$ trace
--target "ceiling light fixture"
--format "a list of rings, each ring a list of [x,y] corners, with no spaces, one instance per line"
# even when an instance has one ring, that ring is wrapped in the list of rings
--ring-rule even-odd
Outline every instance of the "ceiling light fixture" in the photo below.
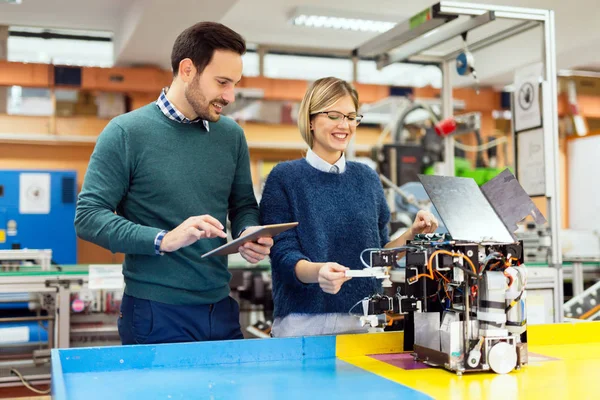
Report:
[[[346,11],[308,7],[296,7],[289,15],[289,22],[294,25],[317,28],[325,28],[343,30],[348,30],[362,32],[373,32],[382,33],[392,28],[396,25],[395,18],[390,18],[372,14],[368,15],[363,13],[350,13]]]

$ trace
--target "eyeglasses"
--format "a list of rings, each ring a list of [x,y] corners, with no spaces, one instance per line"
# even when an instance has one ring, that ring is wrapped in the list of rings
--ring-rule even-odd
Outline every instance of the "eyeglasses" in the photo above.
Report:
[[[330,120],[338,123],[343,121],[345,117],[348,121],[349,126],[358,126],[360,123],[363,117],[362,115],[356,115],[352,114],[350,115],[346,115],[340,112],[336,111],[328,111],[326,112],[318,112],[310,115],[317,115],[322,114],[326,115]]]

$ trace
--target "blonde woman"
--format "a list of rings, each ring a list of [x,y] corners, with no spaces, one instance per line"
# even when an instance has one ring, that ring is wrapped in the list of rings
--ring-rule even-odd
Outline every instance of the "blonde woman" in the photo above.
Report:
[[[403,245],[416,234],[432,232],[437,228],[437,221],[431,213],[420,211],[411,229],[393,242],[389,242],[388,225],[390,214],[379,178],[375,171],[364,164],[346,161],[344,153],[362,118],[357,112],[359,103],[357,91],[346,81],[332,77],[318,79],[308,89],[300,106],[298,121],[299,130],[309,149],[305,158],[278,164],[269,175],[262,196],[260,211],[262,223],[266,224],[299,221],[298,228],[277,235],[271,253],[274,304],[275,308],[272,335],[276,337],[334,334],[364,332],[357,319],[347,314],[351,307],[363,298],[380,290],[381,283],[372,278],[345,278],[345,270],[363,268],[359,257],[363,249],[378,247],[395,247]]]

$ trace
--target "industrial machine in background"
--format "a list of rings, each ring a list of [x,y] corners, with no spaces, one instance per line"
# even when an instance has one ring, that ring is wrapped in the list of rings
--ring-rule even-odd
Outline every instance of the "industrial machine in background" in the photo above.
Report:
[[[77,260],[77,248],[76,235],[73,225],[75,214],[77,190],[77,176],[75,171],[11,170],[1,170],[0,175],[0,272],[19,272],[22,267],[33,266],[49,272],[51,265],[75,264]],[[30,342],[39,344],[48,341],[48,324],[43,322],[49,307],[48,298],[24,291],[3,294],[0,304],[0,335],[7,339],[0,341],[0,345],[10,343],[14,336],[21,340],[30,333]]]
[[[36,266],[21,265],[18,270],[0,271],[0,387],[5,386],[24,385],[37,390],[35,386],[48,383],[50,375],[50,349],[55,348],[82,347],[116,345],[120,343],[117,327],[122,291],[122,286],[118,288],[112,283],[120,281],[113,279],[110,286],[100,287],[103,281],[108,282],[102,271],[113,270],[115,276],[122,280],[121,265],[92,267],[72,265],[57,266],[53,265],[47,269]]]
[[[0,175],[0,250],[31,249],[52,251],[52,261],[58,264],[75,264],[77,260],[77,242],[73,222],[75,217],[76,201],[78,191],[77,184],[77,176],[75,171],[9,170],[1,170]]]
[[[119,315],[123,293],[123,289],[91,289],[85,284],[79,287],[75,287],[69,296],[70,314],[69,347],[83,347],[116,345],[120,345],[120,338],[118,334],[117,323]]]
[[[55,281],[52,277],[52,271],[60,270],[61,265],[75,264],[77,260],[77,242],[73,223],[75,214],[77,191],[77,176],[75,171],[25,170],[1,170],[0,176],[0,385],[20,384],[24,381],[42,382],[49,376],[49,362],[50,348],[58,346],[59,336],[69,338],[69,329],[60,330],[57,324],[57,308],[60,289],[73,284],[70,280]],[[34,269],[42,276],[38,278],[27,274]],[[61,316],[68,321],[69,311]],[[70,310],[67,298],[66,309]]]
[[[600,321],[600,281],[597,281],[595,284],[585,290],[585,291],[566,302],[564,306],[565,318],[574,319],[594,321]]]
[[[486,144],[481,134],[481,113],[477,112],[464,113],[441,120],[439,108],[435,102],[423,100],[410,100],[403,98],[394,101],[385,99],[378,103],[363,106],[362,112],[366,114],[365,121],[373,123],[382,123],[385,127],[373,151],[372,158],[377,162],[379,170],[399,187],[407,182],[418,181],[416,174],[437,174],[437,165],[443,163],[445,149],[444,138],[451,135],[456,139],[454,155],[461,162],[456,167],[456,176],[471,177],[481,186],[503,170],[497,167],[497,148],[502,144],[507,154],[507,138],[489,137]],[[461,143],[466,137],[474,137],[476,146],[471,146]],[[467,153],[472,153],[476,156],[474,167],[465,157]],[[391,135],[391,143],[384,144],[385,139]],[[371,120],[366,117],[372,112],[376,114]],[[398,109],[388,110],[394,106]],[[385,114],[381,109],[386,110]]]
[[[593,290],[591,296],[587,290],[600,280],[600,235],[596,232],[589,230],[561,229],[561,250],[565,283],[564,288],[564,314],[566,318],[586,319],[591,316],[586,314],[587,308],[573,306],[586,304],[593,309],[600,300]],[[548,265],[551,248],[550,228],[545,224],[537,224],[533,221],[520,226],[516,234],[517,238],[523,242],[524,260],[528,265]]]
[[[527,273],[525,266],[523,244],[514,234],[517,223],[530,214],[539,223],[544,223],[544,218],[512,174],[507,169],[480,189],[472,179],[423,175],[419,177],[450,233],[420,234],[403,247],[392,249],[366,249],[370,256],[368,264],[361,258],[367,268],[361,271],[347,271],[348,276],[369,276],[385,280],[383,286],[389,286],[388,278],[394,269],[400,269],[399,258],[406,253],[404,284],[399,286],[395,294],[389,295],[378,293],[362,300],[363,315],[359,317],[364,326],[380,327],[387,323],[387,313],[404,315],[404,346],[406,351],[412,351],[415,358],[428,364],[446,368],[458,374],[490,370],[503,374],[527,364],[527,316],[526,297]]]
[[[388,202],[392,216],[390,233],[400,232],[410,226],[419,209],[429,210],[437,216],[437,212],[428,199],[418,179],[419,174],[435,175],[444,172],[438,170],[444,159],[444,137],[451,135],[462,138],[473,135],[477,146],[462,145],[458,139],[455,144],[455,176],[473,178],[479,185],[483,185],[503,170],[496,167],[497,146],[507,142],[506,138],[492,139],[484,145],[481,135],[481,114],[472,112],[441,120],[439,114],[439,108],[435,102],[423,100],[413,101],[402,98],[395,101],[386,99],[379,104],[365,105],[362,111],[368,116],[370,112],[375,114],[370,123],[385,123],[385,128],[372,152],[372,158],[376,163],[382,181],[388,193]],[[467,152],[475,153],[475,168],[465,157]],[[392,143],[383,144],[387,136],[391,136]]]
[[[262,261],[254,265],[250,264],[237,253],[228,256],[229,270],[232,275],[230,283],[231,293],[230,295],[238,301],[240,310],[240,325],[245,338],[266,338],[270,337],[274,307],[272,291],[272,284],[270,266],[268,259]]]
[[[528,263],[547,263],[550,252],[551,241],[549,229],[546,225],[539,225],[531,221],[519,227],[521,228],[516,233],[517,237],[523,242],[524,250],[524,261]]]

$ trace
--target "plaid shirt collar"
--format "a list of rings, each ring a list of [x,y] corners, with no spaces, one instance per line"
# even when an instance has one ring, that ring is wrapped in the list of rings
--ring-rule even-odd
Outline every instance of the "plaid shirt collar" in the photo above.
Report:
[[[193,120],[187,118],[178,110],[175,107],[166,97],[166,88],[162,90],[160,95],[156,102],[157,105],[162,112],[166,116],[170,119],[181,123],[188,124],[192,124],[202,122],[206,130],[209,131],[209,124],[207,120],[203,120],[199,117]]]

